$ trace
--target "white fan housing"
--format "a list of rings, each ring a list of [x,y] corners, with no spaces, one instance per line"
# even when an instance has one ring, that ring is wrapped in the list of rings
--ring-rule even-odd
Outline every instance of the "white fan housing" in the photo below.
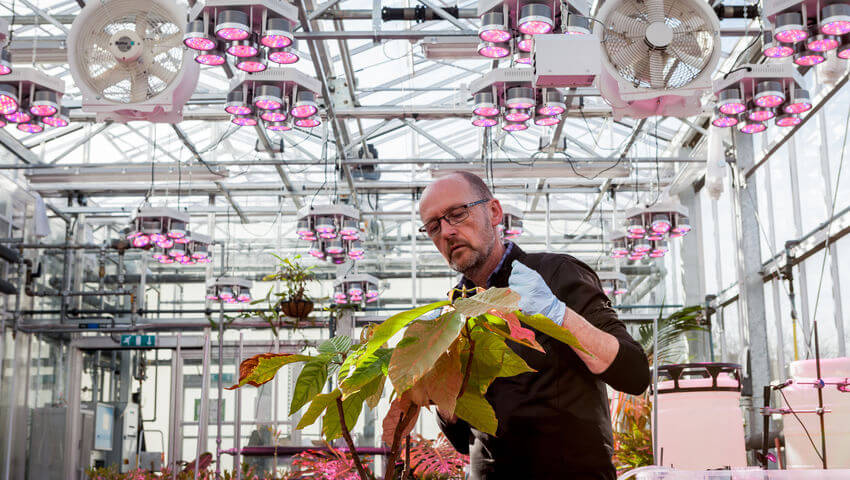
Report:
[[[603,97],[613,108],[614,116],[619,119],[625,116],[640,118],[656,115],[683,117],[695,115],[701,111],[701,97],[711,90],[711,76],[717,66],[720,52],[719,21],[707,2],[699,0],[607,0],[602,6],[598,16],[603,24],[596,23],[595,32],[602,43],[602,73],[599,78],[598,86]]]
[[[96,120],[124,122],[138,120],[155,122],[176,123],[182,120],[182,109],[194,91],[199,75],[199,65],[193,61],[193,53],[183,47],[182,41],[186,24],[187,7],[172,0],[102,0],[88,2],[73,22],[68,38],[68,57],[71,73],[82,94],[82,111],[96,113]]]

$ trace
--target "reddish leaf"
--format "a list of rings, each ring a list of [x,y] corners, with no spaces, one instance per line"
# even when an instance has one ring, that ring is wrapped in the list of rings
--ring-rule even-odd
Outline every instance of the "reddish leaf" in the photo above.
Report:
[[[402,414],[406,412],[413,403],[406,392],[403,396],[398,397],[391,403],[390,408],[382,423],[383,429],[382,439],[388,446],[392,446],[394,435],[401,419]],[[412,419],[407,422],[407,427],[401,432],[400,439],[411,433],[416,423],[416,419],[418,418],[419,410],[417,409]]]
[[[427,406],[435,403],[441,410],[453,413],[463,380],[458,342],[454,342],[450,348],[439,357],[432,368],[418,381],[409,390],[411,400],[419,406]]]
[[[469,462],[468,456],[460,454],[453,448],[444,435],[440,433],[436,440],[428,440],[417,434],[411,447],[411,465],[416,477],[421,478],[464,479],[464,468]]]
[[[534,332],[531,330],[522,326],[520,321],[514,313],[500,311],[495,309],[491,309],[486,313],[496,316],[505,320],[510,330],[510,339],[514,340],[526,346],[545,353],[544,349],[536,340]]]
[[[256,355],[245,360],[240,364],[239,383],[226,389],[232,390],[247,384],[257,387],[271,380],[282,366],[291,363],[310,360],[314,357],[306,356],[307,355],[264,353]]]

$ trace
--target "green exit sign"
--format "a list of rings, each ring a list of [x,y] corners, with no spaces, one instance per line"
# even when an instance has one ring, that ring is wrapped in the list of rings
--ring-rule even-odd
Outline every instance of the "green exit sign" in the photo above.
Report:
[[[120,344],[123,347],[156,347],[156,335],[121,335],[121,339]]]

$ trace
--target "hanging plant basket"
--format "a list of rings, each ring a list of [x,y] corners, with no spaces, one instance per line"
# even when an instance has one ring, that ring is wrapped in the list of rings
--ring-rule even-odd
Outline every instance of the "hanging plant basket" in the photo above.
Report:
[[[304,319],[313,311],[314,303],[308,300],[298,299],[300,300],[291,300],[280,302],[280,308],[282,313],[288,317],[294,318],[300,320]]]

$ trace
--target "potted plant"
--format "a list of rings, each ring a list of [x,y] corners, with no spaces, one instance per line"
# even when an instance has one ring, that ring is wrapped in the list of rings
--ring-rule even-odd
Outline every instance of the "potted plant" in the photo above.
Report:
[[[273,254],[279,261],[276,272],[264,277],[264,281],[280,280],[284,282],[285,292],[274,294],[280,298],[276,305],[284,315],[299,320],[306,318],[312,311],[314,307],[313,301],[305,292],[307,284],[316,279],[313,270],[313,266],[305,266],[300,263],[300,254],[290,258],[282,258]]]

